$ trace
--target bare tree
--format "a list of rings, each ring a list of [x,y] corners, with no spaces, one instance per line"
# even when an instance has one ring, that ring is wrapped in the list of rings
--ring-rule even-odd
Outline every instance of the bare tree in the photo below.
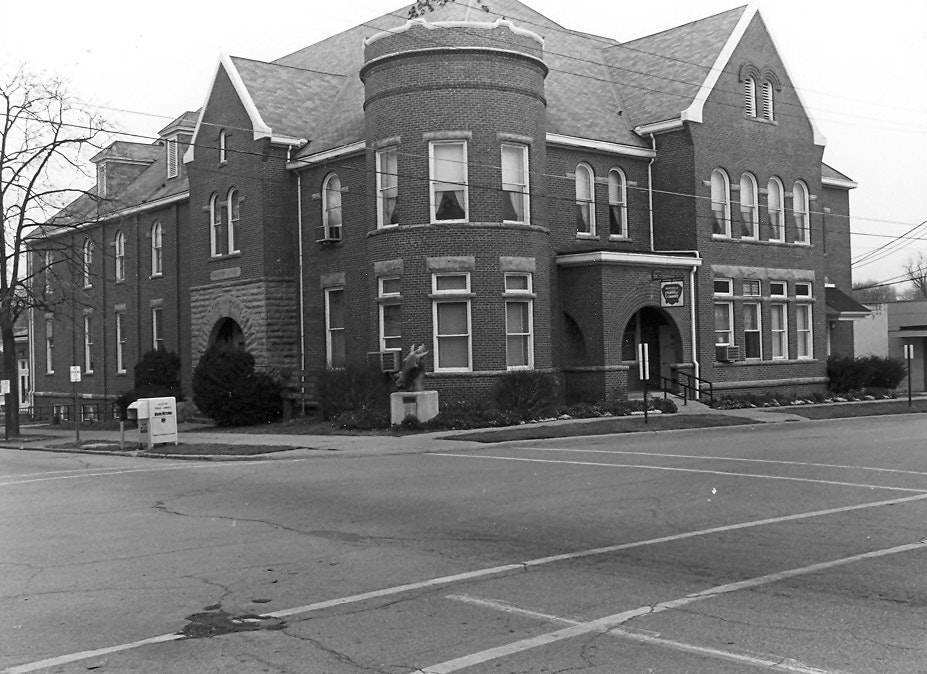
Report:
[[[852,292],[854,299],[864,304],[879,304],[897,300],[898,296],[897,289],[892,285],[887,285],[870,279],[865,281],[853,283]]]
[[[927,255],[922,252],[918,252],[909,258],[904,268],[905,272],[915,289],[920,298],[927,298]]]
[[[73,229],[94,220],[98,211],[96,194],[89,188],[80,188],[80,184],[92,186],[95,180],[87,172],[89,156],[100,150],[107,135],[101,118],[70,96],[61,80],[36,76],[21,68],[11,73],[0,72],[0,228],[0,338],[3,354],[3,378],[16,381],[15,325],[31,309],[54,310],[55,304],[65,300],[61,293],[51,296],[47,292],[52,277],[71,276],[64,270],[76,261],[67,243],[46,236],[52,232]],[[9,438],[19,435],[19,394],[17,385],[13,382],[6,397],[5,436]],[[58,254],[40,256],[41,264],[31,263],[30,253],[37,244],[46,251],[58,247]]]

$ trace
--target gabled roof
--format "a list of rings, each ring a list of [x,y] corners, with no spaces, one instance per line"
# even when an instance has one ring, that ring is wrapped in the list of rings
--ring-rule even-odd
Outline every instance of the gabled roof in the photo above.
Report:
[[[834,286],[825,287],[825,299],[827,316],[832,320],[850,320],[868,317],[872,313],[869,308],[860,303],[841,290]]]
[[[850,178],[827,164],[822,162],[822,182],[825,186],[846,189],[854,189],[859,185]]]

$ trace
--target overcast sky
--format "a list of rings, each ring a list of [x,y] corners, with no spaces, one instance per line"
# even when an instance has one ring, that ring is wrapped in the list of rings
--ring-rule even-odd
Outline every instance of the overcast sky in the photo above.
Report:
[[[62,75],[69,80],[72,93],[104,109],[105,116],[124,131],[151,136],[182,111],[199,108],[203,101],[220,52],[269,61],[404,5],[396,0],[263,0],[259,3],[236,0],[166,0],[146,5],[109,1],[48,0],[38,3],[3,1],[0,35],[0,63],[25,63],[32,69]],[[793,80],[828,141],[824,160],[860,184],[851,194],[854,259],[886,244],[927,219],[927,201],[921,191],[927,187],[927,88],[923,72],[927,62],[927,4],[910,0],[883,0],[875,4],[809,0],[760,0],[757,4]],[[609,0],[529,0],[525,3],[563,26],[626,41],[739,6],[738,0],[657,0],[635,5]],[[854,281],[894,280],[903,274],[902,265],[913,252],[927,251],[927,231],[896,252],[854,269]]]

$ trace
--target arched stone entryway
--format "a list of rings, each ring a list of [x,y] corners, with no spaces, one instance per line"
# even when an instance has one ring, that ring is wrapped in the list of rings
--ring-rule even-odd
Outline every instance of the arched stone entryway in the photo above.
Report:
[[[634,313],[625,326],[622,338],[621,360],[632,367],[629,373],[629,390],[638,390],[643,387],[639,374],[638,347],[642,342],[649,345],[650,378],[647,386],[654,388],[662,387],[662,378],[675,380],[673,367],[683,361],[683,343],[679,329],[672,317],[659,307],[645,306]]]
[[[221,319],[215,323],[211,332],[208,343],[209,346],[218,346],[222,348],[240,350],[245,350],[245,336],[243,330],[234,319],[226,317]]]

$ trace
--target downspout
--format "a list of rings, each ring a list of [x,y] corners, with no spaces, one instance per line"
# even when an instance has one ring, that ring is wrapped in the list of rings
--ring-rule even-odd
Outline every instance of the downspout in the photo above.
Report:
[[[654,229],[653,196],[653,189],[652,166],[656,158],[656,143],[655,134],[651,133],[653,155],[648,164],[648,193],[650,248],[651,252],[655,252]]]
[[[695,275],[698,267],[693,266],[690,271],[690,319],[692,352],[692,357],[694,368],[694,374],[696,378],[696,387],[699,394],[697,397],[701,399],[701,389],[699,384],[700,370],[700,363],[698,357],[699,350],[697,341],[696,310]]]
[[[300,371],[304,372],[306,367],[305,338],[304,266],[302,200],[301,181],[301,173],[297,169],[297,212],[298,234],[298,273],[299,317],[299,332],[300,342],[299,346],[300,364]],[[288,145],[287,152],[287,159],[289,163],[292,148]]]

